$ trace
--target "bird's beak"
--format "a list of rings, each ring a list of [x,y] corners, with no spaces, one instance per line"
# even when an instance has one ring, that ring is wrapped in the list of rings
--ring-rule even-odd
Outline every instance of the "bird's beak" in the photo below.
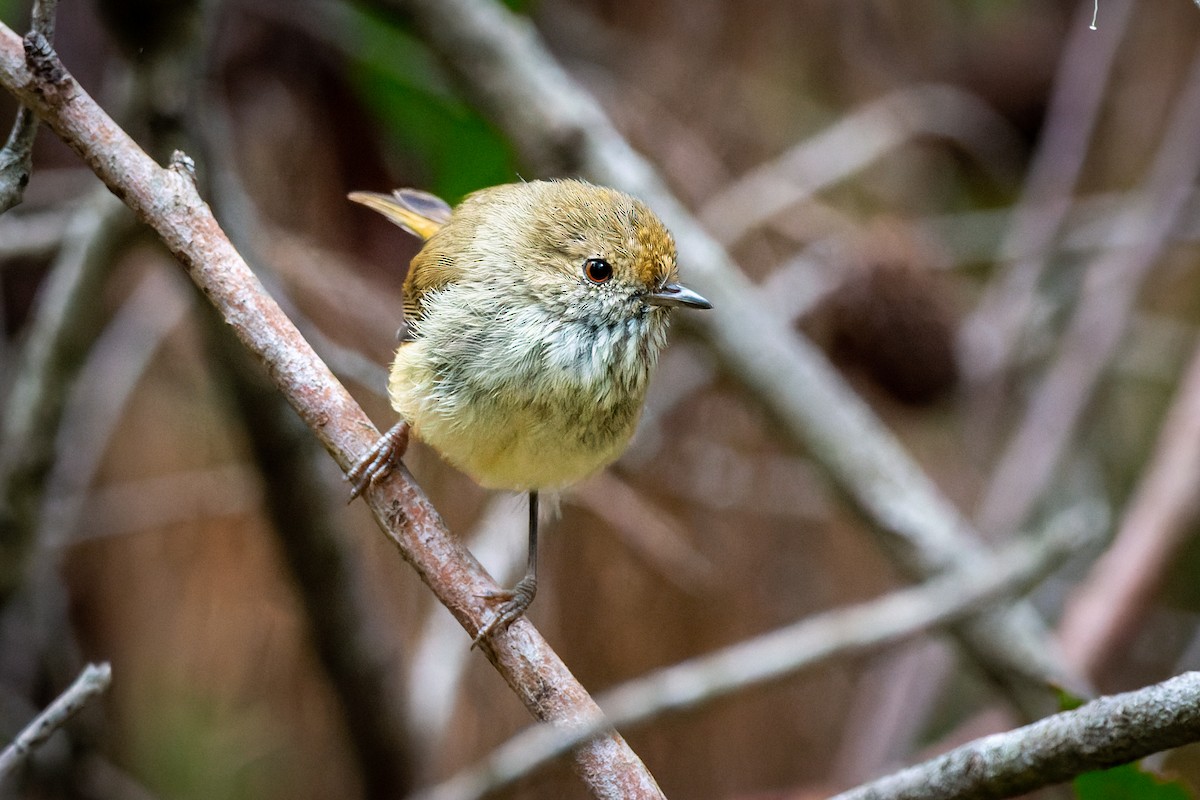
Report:
[[[658,291],[645,295],[644,299],[648,304],[667,307],[678,307],[685,306],[700,309],[712,309],[712,304],[703,297],[694,291],[677,283],[668,283]]]

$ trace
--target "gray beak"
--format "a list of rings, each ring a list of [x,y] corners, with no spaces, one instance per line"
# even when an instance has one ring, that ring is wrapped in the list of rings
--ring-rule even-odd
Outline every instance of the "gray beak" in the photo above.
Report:
[[[668,283],[657,292],[649,293],[643,297],[648,304],[666,307],[680,307],[685,306],[700,309],[712,309],[712,304],[699,294],[688,288],[676,283]]]

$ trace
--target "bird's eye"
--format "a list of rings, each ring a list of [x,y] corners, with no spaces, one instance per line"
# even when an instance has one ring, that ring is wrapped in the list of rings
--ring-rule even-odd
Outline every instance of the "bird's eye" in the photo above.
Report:
[[[590,281],[595,284],[603,284],[610,280],[613,274],[613,269],[610,263],[604,259],[600,258],[590,258],[585,261],[584,268],[584,275]]]

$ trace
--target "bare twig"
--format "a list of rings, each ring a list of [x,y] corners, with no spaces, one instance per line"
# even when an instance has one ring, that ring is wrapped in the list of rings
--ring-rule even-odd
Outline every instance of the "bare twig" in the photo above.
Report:
[[[724,244],[733,244],[754,228],[828,186],[846,178],[920,134],[942,136],[979,149],[995,150],[1003,142],[1011,153],[1016,151],[1014,134],[1003,118],[978,98],[955,87],[933,84],[902,88],[851,113],[817,135],[794,146],[778,158],[743,175],[709,200],[701,211],[700,220]],[[980,159],[986,166],[998,160],[993,159]]]
[[[66,234],[66,244],[59,253],[50,276],[39,295],[33,322],[22,351],[18,372],[8,395],[0,437],[0,531],[0,605],[19,583],[38,527],[37,516],[44,490],[44,479],[53,461],[55,437],[68,389],[82,362],[86,348],[100,324],[102,308],[96,301],[114,251],[133,228],[133,217],[105,190],[94,194],[75,212]]]
[[[72,685],[30,723],[0,755],[0,781],[10,775],[28,759],[34,750],[45,742],[56,731],[72,718],[90,701],[107,690],[111,682],[111,667],[106,663],[98,665],[88,665]]]
[[[1059,626],[1065,656],[1086,674],[1095,677],[1104,664],[1111,663],[1131,642],[1169,566],[1188,539],[1198,511],[1196,489],[1200,482],[1200,349],[1196,353],[1166,416],[1153,454],[1128,505],[1112,545],[1094,565],[1087,579],[1074,589]]]
[[[1098,32],[1089,31],[1083,22],[1093,10],[1085,0],[1079,4],[1059,66],[1045,119],[1046,124],[1000,251],[1000,259],[1011,262],[1001,278],[992,285],[962,329],[963,374],[978,383],[1004,369],[1010,362],[1029,313],[1054,239],[1072,205],[1071,196],[1083,165],[1127,19],[1133,5],[1132,0],[1113,0],[1106,5],[1106,25]]]
[[[1189,672],[1165,682],[1129,693],[1100,698],[1073,711],[1061,713],[1016,730],[985,737],[929,761],[835,796],[832,800],[938,800],[1012,797],[1071,779],[1081,773],[1119,765],[1200,739],[1200,672]]]
[[[1076,199],[1063,221],[1060,236],[1055,246],[1058,255],[1076,255],[1133,247],[1143,240],[1141,231],[1123,228],[1119,223],[1140,192],[1136,191],[1100,193]],[[967,211],[915,220],[913,226],[916,233],[931,236],[947,249],[948,259],[944,266],[948,268],[994,260],[998,240],[1003,236],[1004,223],[1017,212],[1015,206],[1009,208]],[[1200,197],[1193,191],[1170,238],[1171,243],[1200,241]],[[1035,205],[1025,210],[1035,215],[1042,209],[1050,209],[1051,205]]]
[[[37,119],[33,112],[24,105],[18,109],[14,123],[4,147],[0,149],[0,214],[19,204],[32,171],[32,151],[37,129]],[[56,0],[35,0],[32,12],[30,43],[35,43],[39,40],[51,43],[54,37]]]
[[[693,320],[724,364],[837,481],[876,528],[881,545],[913,576],[927,577],[956,565],[965,566],[988,557],[967,522],[931,482],[879,420],[810,342],[796,333],[788,320],[777,317],[717,242],[668,189],[650,165],[630,148],[593,99],[575,84],[537,38],[529,23],[491,0],[386,0],[387,5],[406,12],[431,46],[445,58],[474,100],[512,139],[528,161],[541,173],[577,172],[632,193],[653,206],[676,237],[688,280],[713,301],[715,309],[702,320]],[[1027,603],[1003,612],[987,612],[957,630],[968,650],[1000,684],[1009,688],[1027,713],[1040,714],[1046,703],[1046,676],[1078,686],[1059,661],[1044,625]]]
[[[1194,145],[1200,134],[1200,53],[1198,49],[1148,176],[1143,197],[1134,199],[1118,224],[1123,229],[1140,232],[1140,241],[1129,252],[1111,251],[1088,268],[1078,305],[1068,325],[1058,355],[1035,392],[1015,434],[1001,456],[976,516],[981,529],[1000,536],[1019,528],[1041,497],[1072,437],[1080,417],[1126,329],[1143,280],[1156,263],[1191,194],[1192,183],[1200,169],[1200,151]]]
[[[39,523],[39,546],[49,549],[62,548],[81,535],[99,536],[95,516],[85,512],[91,499],[87,495],[130,400],[152,360],[169,333],[182,321],[192,304],[187,285],[178,275],[154,268],[143,277],[89,348],[87,359],[73,381],[56,435],[57,452],[70,452],[71,458],[57,458],[47,480]],[[89,530],[79,531],[79,520],[87,518]],[[137,504],[129,502],[125,512],[130,513]],[[118,210],[125,214],[125,208],[112,199]],[[147,492],[142,498],[156,496]]]
[[[178,153],[167,170],[158,166],[93,102],[52,53],[32,69],[24,60],[20,40],[6,27],[0,24],[0,84],[33,109],[159,236],[213,303],[242,342],[263,362],[274,382],[343,470],[374,445],[379,433],[266,292],[219,228],[195,187],[190,160]],[[437,513],[403,466],[367,492],[366,501],[385,533],[470,634],[479,630],[490,610],[487,598],[500,590],[463,547],[448,534]],[[482,649],[534,716],[559,727],[577,727],[601,715],[598,707],[528,620],[522,618],[484,643]],[[662,796],[652,777],[622,738],[614,734],[594,740],[576,751],[575,763],[582,778],[597,797],[645,798]]]
[[[668,667],[609,691],[598,698],[606,717],[585,728],[569,732],[542,727],[530,728],[506,742],[481,763],[418,796],[422,800],[475,800],[520,778],[583,741],[611,727],[626,729],[670,712],[686,710],[734,692],[783,678],[828,660],[877,648],[962,618],[997,599],[1025,592],[1096,531],[1094,513],[1077,510],[1064,513],[1040,541],[1013,546],[989,562],[951,571],[920,586],[903,589],[879,599],[809,617],[797,623],[725,649]]]

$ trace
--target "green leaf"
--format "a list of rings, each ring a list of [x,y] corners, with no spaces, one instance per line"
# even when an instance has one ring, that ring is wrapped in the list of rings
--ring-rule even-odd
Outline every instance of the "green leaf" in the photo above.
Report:
[[[507,140],[457,95],[430,51],[395,20],[357,9],[350,17],[350,37],[354,44],[346,50],[351,63],[351,82],[370,111],[374,113],[388,139],[389,149],[398,155],[406,171],[428,172],[423,187],[454,203],[466,193],[485,186],[512,181],[517,177],[515,159]]]
[[[1060,686],[1054,686],[1055,690],[1057,694],[1059,707],[1060,711],[1070,711],[1078,708],[1085,704],[1087,700],[1079,696]]]
[[[1193,795],[1184,785],[1177,781],[1165,780],[1143,770],[1138,764],[1134,763],[1110,769],[1086,773],[1075,778],[1072,785],[1076,796],[1079,800],[1193,800]]]
[[[19,26],[28,23],[29,4],[20,0],[0,0],[0,20],[4,21],[6,25],[15,30]],[[3,135],[7,137],[7,129]],[[11,126],[11,120],[8,124]]]

